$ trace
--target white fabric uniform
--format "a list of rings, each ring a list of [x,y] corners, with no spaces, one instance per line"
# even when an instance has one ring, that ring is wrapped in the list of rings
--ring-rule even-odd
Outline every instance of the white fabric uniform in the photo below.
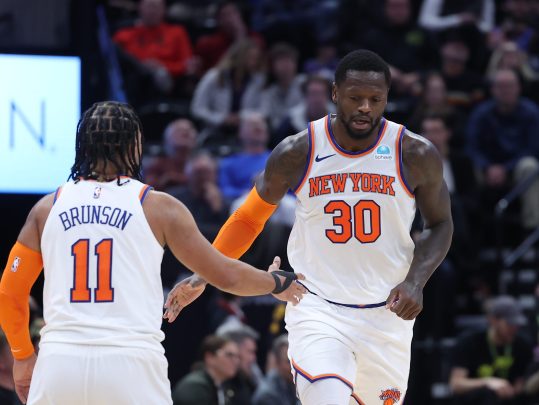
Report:
[[[41,331],[40,351],[29,395],[29,404],[171,404],[170,384],[167,377],[167,365],[161,342],[165,336],[160,329],[164,298],[160,274],[163,249],[155,237],[143,212],[142,203],[150,188],[135,179],[122,178],[119,186],[116,180],[106,183],[91,181],[68,182],[57,190],[54,204],[44,226],[41,244],[45,278],[43,298],[45,327]]]
[[[407,388],[413,321],[405,321],[383,307],[391,289],[404,280],[412,260],[414,247],[410,232],[416,209],[414,196],[402,176],[401,149],[404,126],[382,119],[377,141],[368,149],[354,154],[343,149],[335,142],[328,116],[309,124],[309,158],[304,178],[295,190],[297,195],[296,220],[288,243],[288,255],[291,266],[306,277],[305,285],[311,293],[296,306],[287,306],[286,321],[290,342],[289,351],[294,374],[311,382],[323,379],[338,379],[353,388],[355,401],[366,405],[383,403],[382,399],[401,403]]]

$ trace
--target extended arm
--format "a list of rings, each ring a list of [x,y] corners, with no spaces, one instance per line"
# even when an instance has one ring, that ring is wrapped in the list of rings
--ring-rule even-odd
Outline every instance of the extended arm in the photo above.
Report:
[[[403,140],[403,159],[406,170],[405,174],[413,187],[417,205],[424,220],[424,228],[417,241],[412,262],[408,273],[404,281],[392,290],[387,301],[388,307],[399,316],[405,319],[414,319],[422,309],[422,291],[429,278],[445,257],[450,247],[453,230],[449,193],[443,177],[441,159],[432,144],[422,138],[409,133]]]

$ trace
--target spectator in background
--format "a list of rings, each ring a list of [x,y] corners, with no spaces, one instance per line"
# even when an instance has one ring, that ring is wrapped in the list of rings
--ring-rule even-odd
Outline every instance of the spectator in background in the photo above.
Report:
[[[239,131],[239,138],[241,145],[241,151],[228,157],[221,159],[219,171],[219,185],[225,198],[230,201],[242,195],[253,187],[255,177],[263,170],[270,153],[268,146],[269,134],[267,124],[264,117],[260,113],[252,112],[248,112],[241,116]]]
[[[212,135],[221,136],[218,142],[222,143],[224,134],[236,134],[242,111],[259,110],[261,101],[260,97],[265,81],[265,75],[263,69],[263,61],[260,46],[254,41],[247,39],[235,43],[227,52],[219,63],[217,67],[208,71],[197,85],[191,106],[191,111],[194,117],[201,121],[205,128],[200,132],[203,140]]]
[[[229,405],[251,405],[253,395],[259,382],[262,378],[262,373],[257,363],[257,342],[259,335],[255,330],[246,325],[237,326],[224,324],[217,330],[217,334],[229,339],[237,344],[239,351],[239,369],[235,376],[224,383],[224,387],[231,392]]]
[[[166,191],[186,205],[191,212],[197,223],[202,234],[210,241],[214,239],[221,225],[227,220],[228,206],[217,184],[217,164],[211,155],[205,152],[200,152],[190,159],[186,168],[186,173],[188,180],[187,185],[167,189]]]
[[[281,335],[274,340],[272,347],[272,354],[275,360],[275,369],[271,370],[259,385],[254,395],[252,405],[299,405],[299,401],[296,396],[295,387],[288,357],[288,335]]]
[[[300,103],[303,99],[303,95],[301,87],[304,80],[303,75],[298,75],[298,51],[293,47],[284,43],[278,43],[272,47],[269,54],[270,62],[270,80],[269,85],[263,92],[261,98],[261,111],[269,121],[271,131],[275,131],[285,117],[289,109]]]
[[[439,31],[469,26],[474,26],[480,31],[484,33],[490,32],[494,26],[495,10],[494,0],[423,0],[419,18],[419,25],[428,30]]]
[[[317,75],[312,75],[307,77],[302,87],[304,97],[299,104],[290,109],[286,116],[272,136],[270,147],[273,148],[281,141],[288,136],[298,133],[308,127],[308,123],[316,120],[328,114],[335,112],[335,107],[331,100],[331,82],[324,77]]]
[[[339,60],[337,54],[337,48],[334,42],[329,40],[318,44],[315,57],[309,59],[304,63],[303,72],[307,74],[321,76],[332,82],[334,77],[335,70]]]
[[[454,362],[450,377],[450,386],[456,395],[455,400],[457,405],[491,405],[495,404],[514,405],[522,403],[521,395],[524,383],[524,373],[532,358],[532,348],[528,341],[518,333],[520,327],[527,322],[514,297],[502,296],[493,299],[487,306],[488,329],[471,332],[459,338],[456,345],[453,358]]]
[[[419,71],[430,65],[430,48],[427,36],[415,23],[410,0],[384,0],[383,21],[381,25],[368,31],[364,40],[367,48],[379,54],[391,66],[392,84],[392,91],[396,91],[398,97],[416,93],[419,89]]]
[[[536,27],[538,16],[537,11],[534,10],[538,8],[534,1],[526,0],[505,0],[502,4],[503,17],[501,21],[490,33],[488,39],[488,45],[493,50],[504,42],[509,41],[516,42],[519,48],[525,51],[529,50],[535,33],[534,23]]]
[[[486,73],[487,78],[492,80],[496,72],[501,69],[507,69],[514,70],[518,75],[523,84],[523,89],[526,95],[537,97],[539,73],[534,70],[530,65],[527,53],[518,48],[518,45],[514,42],[507,41],[501,44],[494,50],[489,61]]]
[[[217,29],[214,33],[201,36],[196,42],[195,53],[201,60],[202,68],[201,73],[204,73],[218,64],[218,63],[232,45],[240,41],[250,38],[256,42],[261,50],[264,46],[264,42],[262,37],[254,32],[250,31],[241,14],[238,4],[233,1],[221,1],[216,8],[216,17]]]
[[[187,181],[185,170],[188,159],[190,158],[196,146],[197,138],[197,130],[190,120],[182,118],[171,122],[166,128],[163,135],[163,156],[157,157],[149,162],[144,171],[145,182],[151,185],[157,190],[162,191],[169,188],[177,186],[185,185]]]
[[[520,84],[516,73],[511,70],[500,70],[495,74],[492,84],[492,99],[484,102],[475,109],[468,122],[468,136],[470,157],[483,176],[483,182],[486,187],[494,190],[506,187],[512,183],[523,180],[539,168],[537,157],[539,153],[539,109],[536,104],[520,96]],[[539,180],[536,180],[532,185],[522,196],[522,225],[526,228],[534,228],[539,225]]]
[[[172,396],[174,405],[229,405],[228,390],[223,389],[223,382],[236,375],[239,365],[239,350],[237,344],[226,337],[210,335],[206,337],[202,343],[201,352],[203,364],[199,369],[196,369],[179,381],[174,388]]]
[[[166,8],[165,0],[140,0],[139,7],[139,21],[135,26],[118,30],[112,39],[119,45],[119,47],[138,62],[132,64],[131,68],[126,69],[126,79],[128,87],[128,92],[135,93],[134,87],[139,87],[147,84],[147,93],[135,94],[141,98],[147,98],[156,90],[167,95],[174,89],[176,79],[185,75],[194,73],[196,67],[193,59],[191,41],[186,31],[182,26],[169,24],[164,21]],[[141,76],[151,78],[151,85],[141,81]]]
[[[14,362],[12,354],[6,338],[2,330],[0,328],[0,404],[5,405],[20,405],[21,403],[19,400],[15,391],[15,384],[13,378],[13,362]]]
[[[450,103],[465,110],[467,110],[472,107],[478,102],[483,100],[484,96],[484,85],[483,78],[478,74],[468,69],[467,65],[470,58],[470,50],[466,42],[457,36],[447,39],[440,48],[441,66],[441,72],[446,84]]]

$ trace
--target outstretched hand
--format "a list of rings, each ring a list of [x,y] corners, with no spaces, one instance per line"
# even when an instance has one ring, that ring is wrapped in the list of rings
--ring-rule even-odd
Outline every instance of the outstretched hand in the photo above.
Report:
[[[35,365],[37,358],[35,353],[29,357],[25,359],[21,360],[14,359],[13,370],[13,377],[15,385],[15,390],[20,400],[24,404],[26,404],[27,400],[32,376]]]
[[[411,320],[416,318],[422,310],[423,306],[423,293],[421,287],[411,283],[404,281],[392,289],[386,301],[386,308],[389,309],[404,320]]]
[[[297,282],[298,281],[293,281],[287,289],[282,292],[277,294],[273,294],[273,296],[280,300],[289,302],[295,305],[300,302],[303,297],[303,295],[307,293],[307,291],[305,287]],[[269,266],[268,271],[271,273],[280,271],[280,267],[281,263],[280,257],[276,256],[274,259],[273,263]],[[300,273],[296,273],[297,280],[305,280],[305,276]],[[280,275],[276,275],[278,276],[282,284],[285,284],[286,278]]]
[[[177,317],[181,310],[199,297],[204,291],[206,286],[206,282],[196,275],[188,277],[175,285],[168,295],[164,306],[166,310],[162,318],[169,320],[167,321],[171,324]]]

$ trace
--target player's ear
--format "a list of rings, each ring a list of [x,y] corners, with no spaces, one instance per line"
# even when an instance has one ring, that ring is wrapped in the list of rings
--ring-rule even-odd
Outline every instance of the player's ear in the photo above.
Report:
[[[336,104],[338,99],[338,95],[337,84],[334,82],[333,81],[332,88],[332,102]]]

